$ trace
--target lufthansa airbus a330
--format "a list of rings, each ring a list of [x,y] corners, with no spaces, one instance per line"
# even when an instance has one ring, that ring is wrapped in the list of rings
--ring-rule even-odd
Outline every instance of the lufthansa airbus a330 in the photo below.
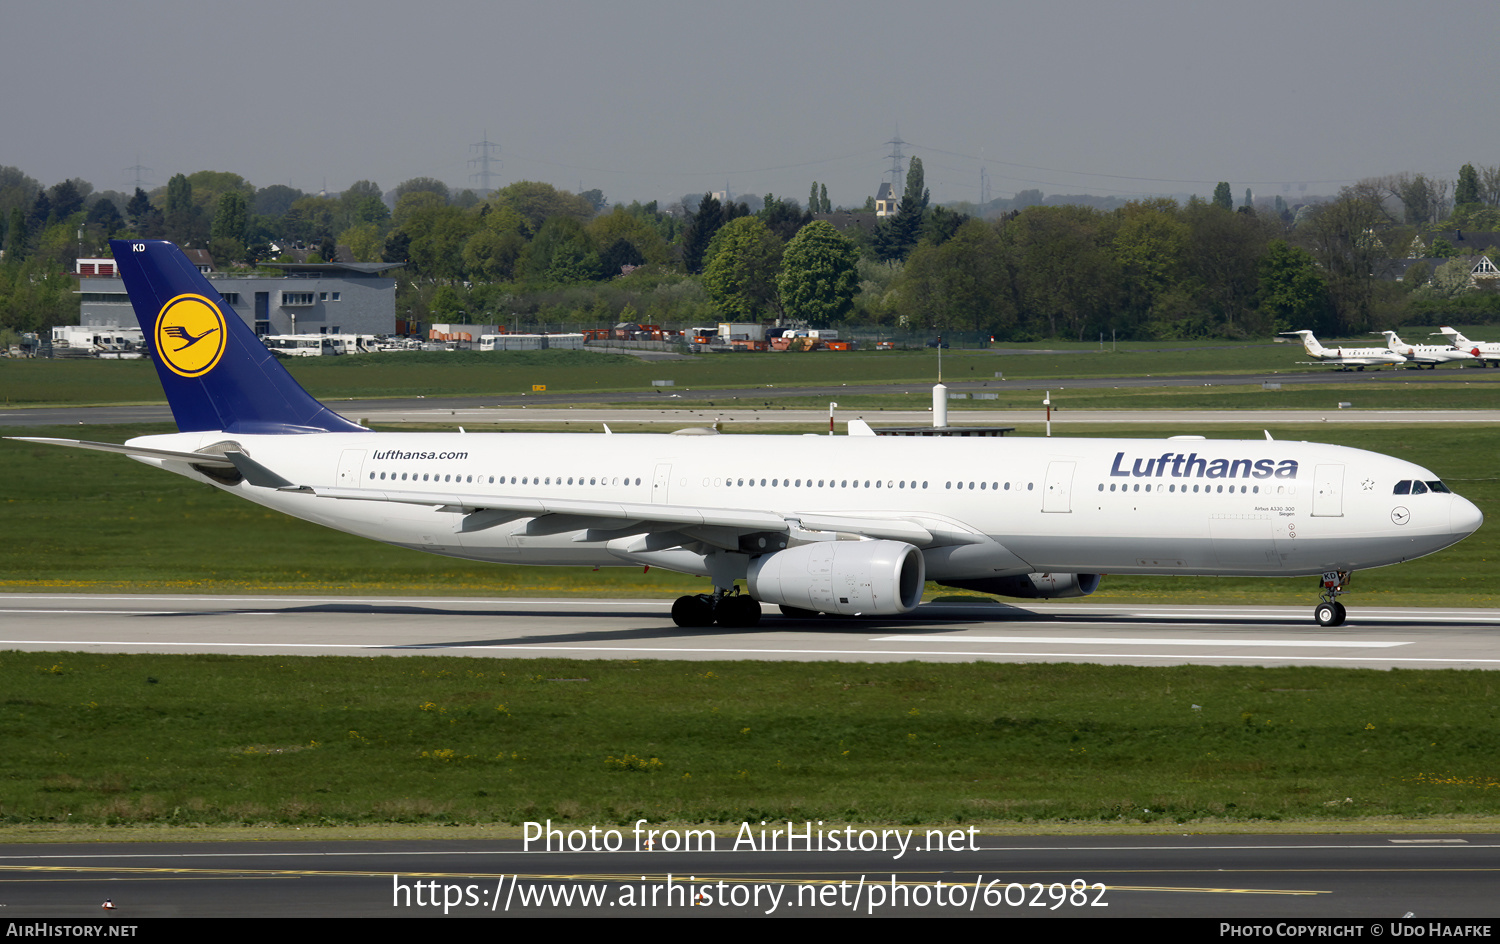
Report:
[[[713,592],[678,598],[671,615],[680,626],[754,626],[765,602],[795,615],[891,616],[917,607],[925,582],[1025,598],[1082,596],[1095,590],[1102,574],[1322,576],[1317,623],[1338,626],[1346,616],[1339,597],[1353,571],[1402,562],[1450,546],[1481,526],[1482,513],[1427,469],[1400,459],[1336,445],[1266,440],[1036,439],[560,434],[377,433],[349,421],[307,395],[220,295],[173,244],[157,241],[116,241],[111,245],[180,431],[116,444],[51,439],[33,441],[118,452],[299,518],[394,545],[471,560],[550,565],[649,565],[710,578]]]

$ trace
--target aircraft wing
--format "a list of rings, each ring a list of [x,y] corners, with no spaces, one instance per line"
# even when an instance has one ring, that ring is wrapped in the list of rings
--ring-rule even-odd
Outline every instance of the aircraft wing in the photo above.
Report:
[[[639,533],[704,528],[721,529],[739,535],[809,531],[835,532],[877,539],[900,541],[922,547],[985,543],[991,539],[951,522],[920,515],[880,514],[808,514],[684,505],[597,501],[579,499],[514,497],[456,493],[337,488],[282,488],[288,491],[306,491],[319,497],[339,500],[389,502],[430,506],[467,515],[464,530],[477,530],[525,517],[536,518],[527,533],[543,534],[577,530],[590,530]]]

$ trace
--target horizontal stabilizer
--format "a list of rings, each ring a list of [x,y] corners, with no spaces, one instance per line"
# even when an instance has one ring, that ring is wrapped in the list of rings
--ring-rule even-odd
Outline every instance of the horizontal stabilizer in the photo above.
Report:
[[[294,488],[294,484],[240,452],[230,452],[227,456],[234,466],[252,486],[277,489]]]
[[[137,457],[158,459],[187,461],[197,465],[214,468],[234,468],[233,463],[224,455],[140,447],[127,444],[118,444],[53,438],[31,437],[7,437],[15,440],[122,454]]]

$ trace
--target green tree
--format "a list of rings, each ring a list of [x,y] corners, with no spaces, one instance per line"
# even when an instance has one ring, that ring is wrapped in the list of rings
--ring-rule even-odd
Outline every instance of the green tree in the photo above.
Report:
[[[1382,204],[1382,195],[1372,187],[1357,184],[1342,189],[1337,200],[1315,207],[1305,222],[1297,227],[1297,233],[1320,267],[1328,287],[1334,332],[1355,333],[1370,330],[1374,323],[1377,304],[1376,278],[1384,253],[1378,234],[1389,226],[1391,221]]]
[[[1190,231],[1186,254],[1187,272],[1197,285],[1194,295],[1205,317],[1200,330],[1232,336],[1255,335],[1268,328],[1255,321],[1255,298],[1258,260],[1264,251],[1269,231],[1253,214],[1226,214],[1200,202],[1189,206],[1182,215]]]
[[[1455,298],[1467,295],[1477,291],[1471,284],[1470,280],[1472,265],[1468,260],[1454,258],[1436,268],[1433,273],[1430,284],[1419,288],[1420,293],[1425,297],[1438,298]]]
[[[705,193],[684,229],[682,236],[682,255],[685,269],[691,274],[700,274],[706,261],[709,247],[715,233],[725,223],[724,210],[717,198],[710,193]]]
[[[636,266],[644,263],[665,264],[672,259],[672,251],[648,214],[634,212],[630,209],[616,205],[607,213],[602,213],[587,223],[585,228],[594,245],[600,247],[612,247],[623,240],[641,260],[633,262],[618,252],[601,252],[601,263],[605,263],[606,275],[619,275],[618,266],[622,261]],[[611,258],[606,262],[605,255]]]
[[[1220,181],[1216,186],[1212,200],[1213,204],[1220,207],[1225,210],[1233,210],[1232,193],[1229,183]]]
[[[1179,298],[1185,274],[1190,232],[1175,201],[1164,198],[1129,203],[1115,213],[1118,223],[1109,248],[1120,273],[1122,326],[1152,325],[1148,333],[1157,336],[1171,336],[1182,333],[1171,326],[1182,307]]]
[[[771,316],[780,317],[782,313],[778,287],[784,245],[759,216],[746,216],[734,220],[719,229],[710,245],[704,275],[704,283],[709,295],[725,315],[735,320],[752,321]]]
[[[192,185],[184,174],[178,173],[168,180],[165,212],[169,215],[191,211],[193,207],[192,198]]]
[[[340,233],[337,239],[338,244],[347,246],[356,261],[364,263],[381,261],[381,255],[384,244],[384,238],[377,224],[370,222],[354,224]]]
[[[410,240],[408,251],[409,263],[416,274],[443,280],[461,280],[465,274],[463,252],[465,244],[479,226],[479,216],[474,213],[467,213],[456,207],[439,203],[430,203],[412,211],[403,220],[400,229]],[[414,193],[403,198],[403,205],[414,198],[433,195]]]
[[[1275,331],[1305,330],[1326,331],[1330,326],[1330,302],[1326,285],[1311,254],[1280,239],[1271,241],[1259,263],[1258,303],[1261,314]]]
[[[230,239],[243,242],[248,224],[248,205],[244,194],[236,191],[230,191],[220,194],[212,226],[212,236],[216,239]]]
[[[1007,332],[1016,321],[1004,243],[994,227],[981,221],[968,219],[943,243],[922,242],[908,259],[895,288],[899,311],[908,324],[932,330],[957,330],[993,333]]]
[[[84,209],[84,199],[93,188],[85,182],[70,178],[53,186],[50,191],[50,199],[52,207],[52,222],[63,222]]]
[[[295,201],[283,217],[283,233],[287,238],[307,242],[319,242],[334,235],[339,207],[337,201],[327,197],[307,196]]]
[[[220,194],[211,229],[210,252],[218,262],[222,264],[241,259],[245,252],[245,240],[248,224],[248,203],[244,194],[236,189]]]
[[[762,210],[758,214],[765,224],[784,244],[796,235],[797,231],[812,221],[812,213],[799,208],[794,201],[776,198],[768,192],[765,197]]]
[[[394,201],[399,204],[401,198],[409,193],[420,192],[429,192],[438,195],[445,204],[450,201],[450,191],[447,185],[440,181],[429,177],[416,177],[398,184],[393,192]]]
[[[915,247],[921,235],[922,227],[930,199],[930,192],[925,186],[923,165],[920,158],[914,156],[910,162],[902,199],[894,216],[888,218],[877,227],[874,236],[874,247],[877,258],[887,262],[904,261]]]
[[[0,167],[0,216],[9,217],[11,210],[18,207],[25,211],[30,205],[35,195],[41,188],[39,182],[25,174],[17,168],[9,165]]]
[[[852,242],[841,235],[827,221],[814,221],[801,229],[786,246],[778,286],[786,316],[821,326],[840,320],[852,308],[854,295],[858,290],[857,265],[858,253]]]
[[[1103,215],[1093,208],[1075,205],[1031,206],[1009,223],[1002,235],[1010,242],[1021,316],[1035,333],[1055,338],[1063,330],[1080,341],[1093,326],[1103,326],[1116,306],[1119,275],[1105,236]]]
[[[109,199],[98,199],[90,206],[86,219],[86,224],[98,235],[107,238],[114,236],[124,225],[124,220],[114,202]]]
[[[480,210],[477,229],[464,244],[463,255],[464,266],[469,277],[489,281],[511,281],[517,277],[517,265],[526,246],[524,234],[525,222],[514,210],[506,208],[491,210],[487,205]]]
[[[200,246],[208,240],[208,224],[194,201],[192,184],[186,176],[179,173],[170,178],[167,188],[164,216],[165,237],[183,246]]]
[[[578,194],[579,198],[588,203],[595,214],[601,212],[608,206],[608,201],[600,189],[591,189]]]
[[[488,202],[492,209],[503,207],[516,211],[526,223],[528,237],[532,237],[539,233],[545,222],[555,216],[567,216],[581,222],[591,219],[596,213],[591,201],[564,190],[559,190],[549,184],[531,181],[518,181],[492,194]]]
[[[273,185],[256,191],[253,206],[254,213],[261,216],[282,217],[296,201],[307,195],[300,190],[284,185]]]
[[[519,273],[525,278],[535,282],[573,283],[597,279],[601,273],[598,255],[582,224],[574,217],[560,215],[549,218],[530,242],[525,247],[518,262]]]
[[[1480,187],[1479,176],[1473,165],[1466,163],[1460,170],[1454,194],[1455,207],[1460,208],[1480,203]]]
[[[1388,190],[1402,202],[1405,223],[1413,225],[1421,225],[1436,222],[1443,217],[1446,204],[1447,182],[1429,179],[1422,174],[1407,174],[1403,173],[1389,178]]]
[[[360,179],[338,196],[338,211],[335,222],[336,228],[346,228],[366,223],[377,224],[377,228],[382,228],[389,220],[391,215],[383,200],[382,193],[377,183]]]
[[[28,235],[24,210],[19,207],[13,207],[10,212],[9,220],[6,231],[5,252],[5,258],[9,260],[19,260],[25,258]]]
[[[448,206],[440,195],[429,191],[414,191],[403,195],[397,201],[391,220],[392,228],[401,230],[413,216],[418,213],[442,208]]]

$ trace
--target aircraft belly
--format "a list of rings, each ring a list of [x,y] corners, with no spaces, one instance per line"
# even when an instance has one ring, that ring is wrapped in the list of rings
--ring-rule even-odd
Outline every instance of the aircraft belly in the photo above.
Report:
[[[1035,572],[1120,573],[1175,573],[1186,569],[1198,573],[1217,572],[1218,568],[1212,541],[1205,535],[1179,535],[1157,536],[1138,534],[1134,535],[1098,535],[1082,538],[1057,535],[1040,535],[1028,537],[1024,542],[1008,542],[1031,563]]]

